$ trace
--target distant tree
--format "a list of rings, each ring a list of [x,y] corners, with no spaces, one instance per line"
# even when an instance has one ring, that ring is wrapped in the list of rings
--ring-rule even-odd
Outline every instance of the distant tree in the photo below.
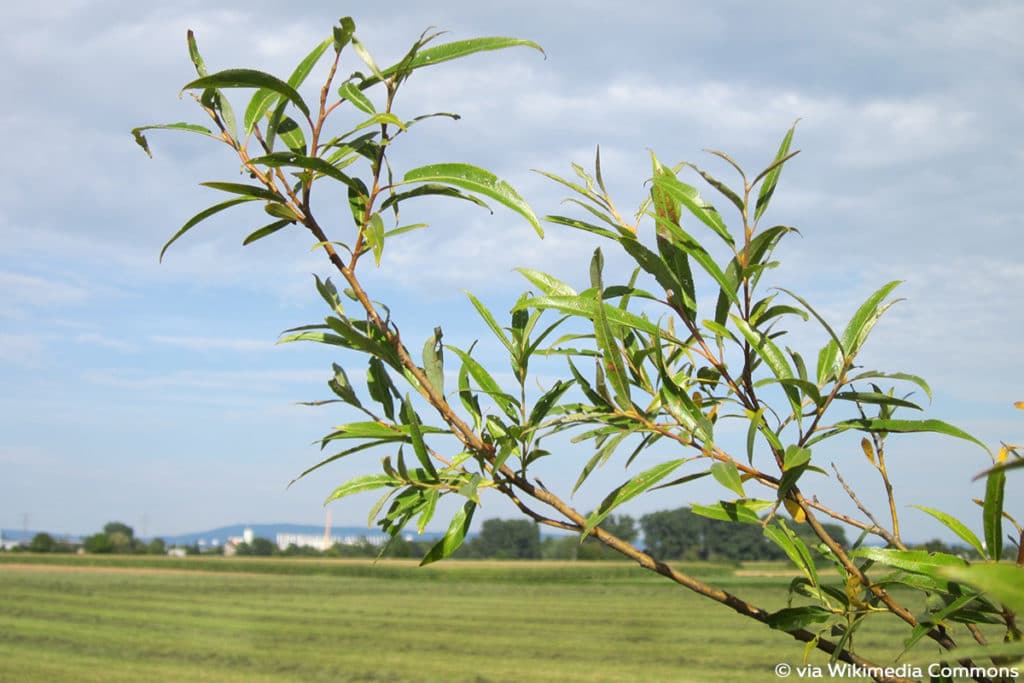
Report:
[[[470,557],[505,559],[541,559],[541,549],[539,528],[534,522],[527,520],[512,520],[490,519],[483,522],[480,534],[469,543],[465,556]]]
[[[133,528],[121,522],[113,521],[104,525],[103,532],[109,536],[113,536],[115,534],[122,534],[130,539],[134,538],[134,532]]]
[[[86,538],[83,543],[84,550],[89,553],[100,554],[108,554],[114,552],[114,546],[109,536],[104,533],[98,533]]]
[[[251,544],[251,554],[255,556],[270,556],[279,554],[279,549],[275,543],[265,538],[260,537],[256,537]]]
[[[146,545],[145,550],[147,554],[160,555],[166,554],[166,545],[163,539],[159,538],[155,538]]]
[[[44,553],[55,552],[57,545],[56,540],[48,533],[42,532],[36,534],[29,543],[28,551],[39,553]]]

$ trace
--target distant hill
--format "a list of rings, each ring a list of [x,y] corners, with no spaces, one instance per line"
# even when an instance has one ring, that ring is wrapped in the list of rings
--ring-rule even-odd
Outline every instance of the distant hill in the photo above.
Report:
[[[321,525],[313,525],[278,523],[266,524],[236,524],[205,531],[188,533],[175,536],[161,536],[167,545],[219,545],[225,543],[229,537],[242,537],[246,528],[252,530],[254,537],[260,537],[275,541],[278,534],[298,534],[322,536],[325,528]],[[331,526],[330,536],[356,539],[363,537],[368,539],[381,538],[385,536],[379,529],[362,526]],[[441,537],[443,532],[427,532],[421,536],[417,536],[414,529],[406,533],[413,533],[413,538],[423,540],[433,540]]]
[[[158,537],[163,539],[168,546],[182,546],[198,544],[202,546],[222,545],[231,537],[242,537],[245,529],[252,529],[254,537],[260,537],[275,541],[278,534],[303,534],[322,536],[325,528],[321,525],[277,523],[265,524],[238,524],[220,527],[206,531],[194,532],[171,536],[163,535],[151,535],[144,540]],[[378,529],[361,526],[331,526],[330,536],[357,539],[364,536],[368,539],[380,538],[385,535]],[[0,537],[5,543],[14,542],[28,542],[39,532],[34,530],[0,529]],[[406,531],[406,535],[412,534],[413,540],[436,540],[442,536],[443,532],[427,532],[422,535],[416,535],[414,528]],[[57,538],[71,542],[80,542],[85,536],[52,534]]]

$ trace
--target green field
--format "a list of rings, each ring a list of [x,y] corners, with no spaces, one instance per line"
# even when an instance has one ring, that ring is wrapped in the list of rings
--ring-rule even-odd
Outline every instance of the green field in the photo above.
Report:
[[[6,554],[0,557],[0,682],[92,682],[183,681],[239,682],[382,681],[451,682],[774,681],[773,666],[782,661],[799,664],[803,645],[630,565],[614,563],[551,563],[449,562],[423,569],[399,562],[206,559],[62,557],[63,566],[51,564],[53,558]],[[704,566],[694,570],[737,594],[773,609],[785,606],[787,577],[733,574],[729,567]],[[883,615],[877,628],[857,641],[863,651],[895,653],[905,632]]]

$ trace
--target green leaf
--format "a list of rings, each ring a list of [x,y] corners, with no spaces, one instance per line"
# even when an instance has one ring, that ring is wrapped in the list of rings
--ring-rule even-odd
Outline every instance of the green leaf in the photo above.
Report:
[[[782,549],[790,559],[805,575],[812,585],[817,586],[819,582],[816,566],[805,543],[788,526],[783,519],[776,518],[776,523],[764,527],[764,535]]]
[[[932,553],[922,550],[911,550],[907,551],[888,548],[862,547],[850,553],[852,556],[863,558],[908,572],[924,574],[930,576],[937,576],[940,567],[966,566],[967,562],[956,556],[944,553]]]
[[[325,500],[324,504],[358,493],[365,491],[388,487],[394,487],[400,485],[400,482],[385,474],[374,474],[370,475],[365,475],[354,478],[346,482],[334,490]]]
[[[691,214],[714,231],[724,241],[731,247],[735,246],[735,241],[715,208],[702,199],[697,189],[679,180],[670,174],[661,173],[654,176],[653,183],[658,186],[667,194],[687,208]]]
[[[540,288],[545,295],[556,297],[574,297],[578,296],[576,290],[560,280],[546,273],[525,268],[516,268],[515,270],[536,286]]]
[[[449,556],[461,546],[469,529],[476,506],[472,500],[468,500],[455,514],[448,529],[443,538],[434,545],[426,554],[420,564],[422,566],[441,560]]]
[[[706,517],[723,521],[740,522],[760,525],[762,521],[758,514],[759,511],[772,507],[773,503],[759,500],[745,500],[732,502],[721,501],[712,505],[703,505],[695,504],[691,505],[691,512]]]
[[[503,392],[498,384],[488,372],[474,359],[467,353],[455,347],[448,345],[445,347],[458,355],[462,361],[465,368],[485,393],[496,402],[502,410],[511,420],[518,421],[519,417],[517,413],[520,403],[511,396]]]
[[[419,519],[417,523],[417,530],[420,535],[424,533],[435,512],[437,501],[439,500],[441,493],[439,489],[432,489],[424,492],[425,503]]]
[[[159,256],[161,262],[166,251],[173,243],[197,224],[215,214],[223,210],[242,203],[255,200],[255,197],[242,197],[229,200],[210,207],[200,212],[187,221],[164,245],[161,250]]]
[[[134,137],[135,141],[147,154],[151,158],[153,156],[149,147],[148,141],[141,131],[159,129],[178,130],[199,133],[219,140],[219,136],[215,135],[208,129],[202,126],[182,122],[179,123],[150,125],[134,128],[131,132]]]
[[[436,479],[437,473],[424,440],[422,426],[412,406],[408,394],[402,404],[402,418],[408,430],[413,448],[418,460],[431,479]]]
[[[424,343],[423,354],[424,371],[435,392],[443,397],[444,395],[443,347],[441,343],[442,335],[442,327],[435,327],[433,335]]]
[[[758,177],[763,179],[755,207],[754,218],[755,224],[767,208],[775,190],[784,163],[789,156],[789,151],[797,122],[794,122],[785,135],[778,150],[772,165]],[[752,186],[758,182],[756,178]]]
[[[932,508],[918,505],[912,505],[916,508],[930,515],[939,521],[950,530],[976,550],[981,558],[988,557],[988,554],[978,537],[972,531],[956,518],[948,514]]]
[[[816,624],[826,623],[833,615],[831,611],[817,605],[809,605],[801,607],[784,608],[767,616],[767,624],[773,629],[785,631],[796,631],[810,627]]]
[[[487,307],[481,302],[471,293],[467,291],[465,293],[478,313],[494,334],[510,353],[515,355],[516,351],[508,337],[499,325]]]
[[[336,53],[340,53],[344,48],[350,42],[355,31],[355,23],[351,17],[347,16],[340,19],[339,25],[334,27],[332,31],[333,35],[333,45]]]
[[[370,99],[351,81],[347,81],[339,87],[338,93],[341,98],[348,101],[358,109],[368,114],[375,114],[376,110]]]
[[[730,462],[717,461],[711,465],[710,470],[711,474],[718,483],[735,493],[742,498],[746,495],[743,489],[740,475],[735,463]]]
[[[337,290],[330,278],[320,279],[319,276],[314,274],[315,284],[317,290],[320,295],[332,310],[340,316],[344,316],[344,308]]]
[[[243,241],[243,246],[245,246],[270,235],[290,225],[294,224],[294,220],[282,219],[269,224],[252,232]]]
[[[842,431],[852,429],[871,433],[878,432],[907,433],[928,432],[941,434],[966,440],[976,444],[988,451],[987,447],[979,440],[967,433],[945,422],[935,419],[913,420],[881,419],[863,418],[843,421],[836,424],[835,428]]]
[[[552,309],[587,318],[593,321],[598,315],[597,309],[599,305],[593,296],[546,296],[528,299],[520,302],[514,307],[512,311],[530,308]],[[602,315],[608,322],[649,333],[653,335],[659,333],[659,329],[657,325],[646,319],[631,313],[609,303],[602,303],[603,309]],[[682,345],[682,341],[670,337],[662,332],[662,336],[669,340]]]
[[[466,194],[457,189],[446,185],[430,184],[425,184],[408,191],[389,195],[381,204],[379,208],[383,211],[394,205],[411,198],[421,196],[444,196],[468,201],[490,211],[489,205],[485,202],[474,196]]]
[[[553,406],[575,382],[567,381],[557,380],[553,386],[538,399],[531,411],[529,418],[529,425],[538,426],[538,428]]]
[[[330,440],[339,439],[374,439],[384,441],[408,441],[406,435],[396,428],[387,426],[376,422],[354,422],[335,427],[336,431],[329,435]]]
[[[442,163],[420,167],[409,171],[404,176],[403,183],[438,182],[458,187],[491,198],[523,216],[534,228],[538,235],[543,236],[543,230],[537,217],[531,208],[512,186],[486,170],[465,163]]]
[[[349,381],[343,368],[335,363],[331,365],[334,372],[334,377],[328,381],[329,388],[340,398],[345,402],[356,407],[361,407],[361,404],[354,389]]]
[[[859,351],[873,327],[885,311],[899,300],[894,300],[882,305],[883,300],[902,282],[897,280],[889,282],[870,296],[855,313],[849,322],[841,338],[843,352],[848,362],[850,358],[854,357]]]
[[[543,49],[537,44],[532,41],[507,37],[482,37],[467,40],[455,41],[417,52],[409,62],[396,64],[383,70],[379,76],[364,80],[360,87],[364,89],[373,85],[381,80],[381,76],[388,78],[402,70],[407,73],[417,69],[464,57],[475,53],[503,49],[518,46],[530,47],[544,53]]]
[[[297,91],[287,83],[267,73],[251,69],[242,68],[225,70],[194,80],[182,87],[182,91],[190,89],[225,88],[263,88],[277,93],[293,103],[301,111],[308,117],[310,110]]]
[[[393,396],[398,394],[381,360],[372,356],[369,361],[367,388],[372,399],[381,405],[387,418],[391,420],[395,419]]]
[[[1003,537],[1002,528],[1002,521],[1004,505],[1005,471],[1001,470],[994,470],[987,476],[985,497],[983,507],[983,522],[985,542],[989,557],[997,561],[1002,558]]]
[[[199,76],[207,76],[207,71],[204,62],[199,52],[193,31],[191,29],[187,31],[187,41],[190,57],[194,65]]]
[[[297,167],[312,171],[339,181],[350,187],[359,187],[354,180],[331,164],[322,159],[295,153],[282,151],[254,158],[250,163],[274,168],[281,167]]]
[[[809,449],[794,445],[790,445],[785,449],[783,468],[786,471],[800,467],[809,463],[811,458],[811,450]]]
[[[250,134],[258,121],[263,118],[270,106],[282,96],[272,89],[261,88],[255,92],[244,114],[244,127],[246,136]],[[315,47],[298,65],[288,80],[288,85],[297,89],[305,80],[309,73],[326,50],[334,42],[333,38],[328,38]]]
[[[603,259],[600,249],[595,249],[590,268],[591,281],[595,294],[594,316],[593,321],[597,345],[602,354],[605,372],[614,390],[616,401],[621,409],[628,412],[633,409],[629,387],[629,383],[617,338],[608,322],[602,298],[603,285],[601,279],[601,271],[603,267]]]
[[[990,563],[975,563],[968,566],[950,566],[939,570],[941,575],[951,580],[969,585],[982,591],[1018,615],[1024,614],[1024,568],[1015,565]]]
[[[866,371],[855,376],[849,379],[851,383],[859,380],[876,378],[887,379],[896,379],[910,382],[918,386],[923,390],[930,400],[932,399],[932,393],[929,385],[924,379],[916,375],[905,373],[886,373],[874,371]]]
[[[374,213],[370,218],[369,223],[364,227],[363,234],[366,243],[372,251],[374,256],[375,265],[380,266],[383,251],[385,242],[385,230],[383,220],[379,213]]]
[[[837,374],[836,362],[840,352],[840,345],[836,340],[831,339],[819,350],[816,373],[819,386],[823,386],[830,381],[837,380]]]
[[[631,499],[645,492],[685,463],[689,459],[683,458],[661,463],[637,475],[615,489],[606,496],[596,510],[589,515],[583,534],[585,536],[594,528],[598,526],[614,509]]]
[[[286,201],[281,195],[264,187],[237,183],[221,182],[211,182],[200,183],[200,185],[211,188],[234,194],[242,195],[246,197],[261,199],[269,201],[282,203]]]
[[[903,407],[921,411],[923,409],[913,402],[886,394],[877,392],[868,392],[850,391],[836,393],[835,399],[845,400],[863,404],[870,404],[895,407]]]
[[[300,155],[306,155],[306,142],[300,126],[290,117],[285,116],[279,118],[279,124],[274,128],[274,132],[285,144],[293,153]],[[272,147],[272,139],[268,133],[267,140],[267,144]]]

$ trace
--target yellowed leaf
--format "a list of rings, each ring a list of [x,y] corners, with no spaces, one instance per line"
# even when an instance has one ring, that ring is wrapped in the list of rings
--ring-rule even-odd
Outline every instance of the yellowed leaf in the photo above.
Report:
[[[1024,410],[1024,401],[1018,401],[1014,403],[1014,406],[1020,409]]]
[[[869,461],[874,465],[876,464],[875,453],[872,444],[868,438],[864,437],[861,442],[861,445],[864,452]]]
[[[787,497],[784,501],[784,505],[795,523],[805,523],[806,519],[806,514],[799,504]]]

